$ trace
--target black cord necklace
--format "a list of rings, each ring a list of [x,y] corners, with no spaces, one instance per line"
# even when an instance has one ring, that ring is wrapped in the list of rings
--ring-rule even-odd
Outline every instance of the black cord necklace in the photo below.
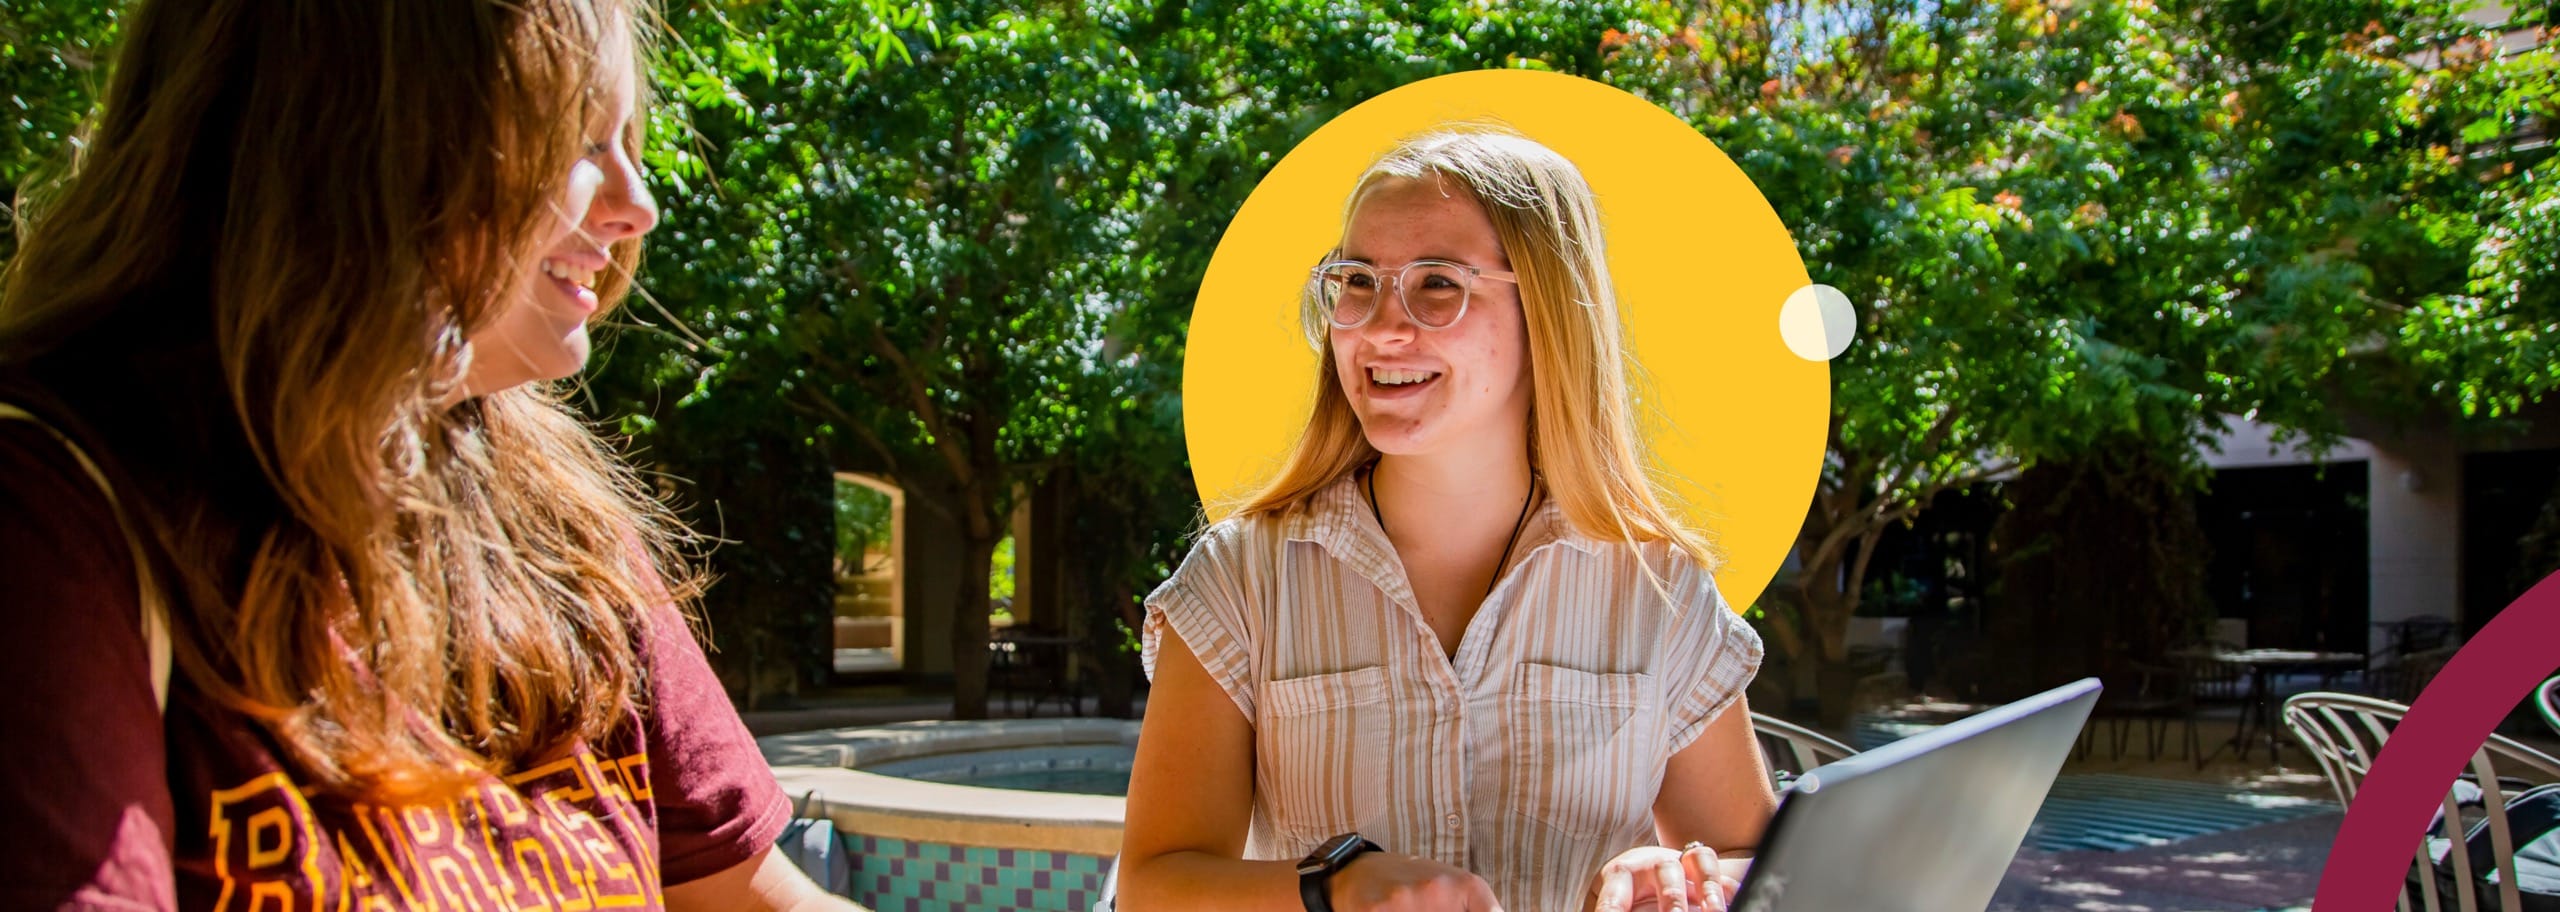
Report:
[[[1537,477],[1533,471],[1529,490],[1525,493],[1518,517],[1496,565],[1493,576],[1483,597],[1488,599],[1501,579],[1502,572],[1525,525],[1525,520],[1537,486]],[[1373,516],[1383,534],[1388,534],[1375,488],[1375,476],[1378,463],[1372,462],[1365,474],[1364,480]]]

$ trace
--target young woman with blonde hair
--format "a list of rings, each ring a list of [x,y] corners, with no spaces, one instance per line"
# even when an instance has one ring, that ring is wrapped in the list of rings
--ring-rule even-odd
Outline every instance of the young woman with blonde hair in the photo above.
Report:
[[[621,299],[656,211],[638,171],[641,0],[152,0],[125,16],[122,50],[78,165],[34,217],[0,290],[0,605],[11,635],[0,639],[0,744],[0,906],[83,908],[523,907],[756,908],[829,901],[771,848],[790,810],[689,633],[677,526],[562,400],[554,384],[586,361],[586,328]]]
[[[1441,130],[1399,145],[1363,174],[1349,199],[1341,244],[1310,277],[1306,320],[1322,354],[1313,417],[1276,479],[1200,538],[1182,568],[1149,598],[1144,645],[1154,683],[1131,785],[1121,871],[1121,908],[1334,909],[1721,909],[1733,882],[1717,858],[1751,849],[1775,804],[1740,695],[1760,662],[1760,641],[1715,592],[1710,548],[1663,504],[1635,427],[1596,199],[1576,168],[1547,147],[1503,130]]]

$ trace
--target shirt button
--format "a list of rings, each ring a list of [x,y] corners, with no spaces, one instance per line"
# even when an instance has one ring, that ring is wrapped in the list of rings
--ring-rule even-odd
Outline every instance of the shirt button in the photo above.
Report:
[[[1457,814],[1453,813],[1447,815],[1444,819],[1448,826],[1454,829],[1461,825],[1461,817]]]

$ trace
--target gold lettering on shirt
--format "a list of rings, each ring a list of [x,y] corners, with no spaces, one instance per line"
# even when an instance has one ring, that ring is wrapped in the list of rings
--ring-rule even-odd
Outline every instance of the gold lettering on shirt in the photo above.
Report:
[[[336,891],[313,849],[321,844],[308,802],[284,774],[272,772],[230,789],[216,791],[211,795],[210,836],[214,867],[223,884],[215,902],[217,910],[241,909],[295,912],[303,908],[319,912],[323,899]],[[308,897],[307,904],[295,900]]]
[[[517,912],[571,912],[652,905],[660,900],[649,820],[646,754],[606,760],[582,749],[562,759],[436,804],[382,805],[340,800],[322,801],[319,810],[284,773],[269,773],[212,795],[208,827],[221,909],[285,912],[499,909]]]

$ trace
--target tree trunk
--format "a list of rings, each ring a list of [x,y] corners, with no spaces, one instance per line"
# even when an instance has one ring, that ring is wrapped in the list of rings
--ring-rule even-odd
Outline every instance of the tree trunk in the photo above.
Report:
[[[1092,664],[1098,676],[1098,714],[1108,718],[1136,718],[1135,694],[1139,670],[1134,662],[1126,660],[1126,653],[1118,651],[1118,643],[1111,643],[1109,648],[1097,650],[1101,660]],[[1116,580],[1104,587],[1106,598],[1103,604],[1116,607],[1131,604],[1135,594],[1126,580]],[[1087,637],[1090,643],[1104,638],[1099,635]],[[1112,626],[1103,626],[1103,631],[1116,632]]]
[[[1821,491],[1798,541],[1798,552],[1803,563],[1795,580],[1797,607],[1796,664],[1796,696],[1812,693],[1818,701],[1817,715],[1824,726],[1839,728],[1847,722],[1857,674],[1848,665],[1846,637],[1859,600],[1869,557],[1884,526],[1867,519],[1871,509],[1854,490]],[[1842,537],[1849,543],[1826,549],[1821,544]]]
[[[2009,484],[2004,495],[2014,508],[2001,517],[1992,534],[2000,556],[1991,653],[2023,657],[2005,664],[2006,686],[1993,691],[1998,698],[2016,698],[2088,675],[2103,677],[2110,687],[2131,686],[2141,677],[2135,663],[2163,664],[2171,646],[2204,630],[2211,615],[2204,577],[2210,551],[2194,511],[2192,482],[2172,456],[2154,453],[2137,440],[2095,449],[2089,455],[2038,464]]]
[[[996,524],[972,521],[972,534],[964,535],[964,553],[951,631],[954,684],[953,718],[968,720],[988,718],[991,626],[990,582],[993,556],[999,536],[977,534],[977,527],[994,528]]]
[[[1817,698],[1817,716],[1824,727],[1837,728],[1844,725],[1850,713],[1849,698],[1855,682],[1842,677],[1851,674],[1845,644],[1847,620],[1854,609],[1841,581],[1841,568],[1836,561],[1827,561],[1831,566],[1807,566],[1798,583],[1799,589],[1802,654],[1796,657],[1798,685],[1812,685],[1797,689],[1799,697],[1809,692]]]

